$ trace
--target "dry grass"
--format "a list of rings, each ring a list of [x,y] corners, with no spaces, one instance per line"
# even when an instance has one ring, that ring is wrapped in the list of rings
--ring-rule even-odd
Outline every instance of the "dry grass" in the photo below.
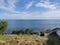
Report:
[[[45,45],[47,40],[49,39],[46,37],[41,37],[37,35],[0,35],[0,45]]]

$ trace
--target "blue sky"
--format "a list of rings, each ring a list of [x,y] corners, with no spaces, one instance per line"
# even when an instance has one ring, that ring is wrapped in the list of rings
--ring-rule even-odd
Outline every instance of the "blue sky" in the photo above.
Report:
[[[60,0],[0,0],[0,19],[60,19]]]

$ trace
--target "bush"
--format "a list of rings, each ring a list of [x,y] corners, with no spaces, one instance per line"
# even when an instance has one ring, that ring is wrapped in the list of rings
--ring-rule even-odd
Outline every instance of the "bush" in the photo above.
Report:
[[[47,45],[60,45],[60,37],[59,37],[56,36],[51,38],[47,41]]]
[[[12,34],[16,34],[19,35],[19,31],[17,30],[13,30]]]
[[[39,32],[37,32],[31,29],[27,29],[23,30],[13,30],[12,34],[26,34],[33,35],[34,34],[39,35]]]
[[[32,34],[38,35],[40,35],[38,34],[40,33],[35,31],[30,34],[34,35]]]
[[[0,21],[0,34],[7,33],[5,32],[8,26],[8,23],[5,21]]]
[[[30,29],[25,29],[25,34],[30,34],[34,32],[34,30]]]
[[[44,32],[46,33],[50,33],[48,34],[52,33],[52,30],[49,29]]]
[[[24,34],[24,30],[19,30],[19,34]]]
[[[39,35],[39,32],[35,31],[32,29],[26,29],[25,31],[25,35],[26,34],[34,35],[33,34]]]

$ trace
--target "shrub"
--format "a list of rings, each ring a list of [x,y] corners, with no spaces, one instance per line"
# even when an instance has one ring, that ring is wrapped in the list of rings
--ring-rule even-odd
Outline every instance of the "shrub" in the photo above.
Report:
[[[5,32],[8,26],[8,23],[5,21],[0,21],[0,33],[2,34],[7,33]]]
[[[39,32],[33,31],[35,32],[30,33],[32,34],[39,35]]]
[[[16,34],[19,35],[19,31],[17,30],[13,30],[12,34]]]
[[[34,30],[30,29],[25,29],[25,34],[30,34],[34,32]]]
[[[34,34],[39,35],[39,32],[37,32],[31,29],[27,29],[23,30],[13,30],[12,34],[26,34],[33,35]]]
[[[24,30],[19,30],[19,34],[24,34]]]
[[[59,37],[56,36],[51,38],[47,41],[47,45],[60,45],[60,37]]]

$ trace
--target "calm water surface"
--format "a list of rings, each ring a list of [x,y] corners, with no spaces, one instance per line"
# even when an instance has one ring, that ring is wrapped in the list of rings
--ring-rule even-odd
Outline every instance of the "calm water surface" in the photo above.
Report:
[[[22,29],[31,28],[38,31],[42,30],[51,29],[58,27],[60,27],[60,20],[7,20],[8,22],[8,27],[7,32],[10,33],[15,29]]]

